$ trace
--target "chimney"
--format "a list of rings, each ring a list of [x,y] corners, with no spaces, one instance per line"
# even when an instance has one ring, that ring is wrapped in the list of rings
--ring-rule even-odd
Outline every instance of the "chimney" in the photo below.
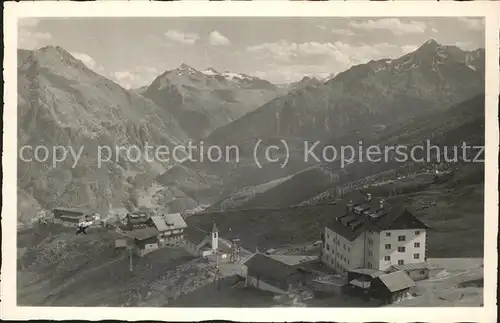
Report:
[[[351,212],[353,207],[353,203],[352,200],[350,200],[347,205],[347,212]]]
[[[380,201],[380,209],[383,209],[385,205],[385,201],[386,200],[382,199]]]

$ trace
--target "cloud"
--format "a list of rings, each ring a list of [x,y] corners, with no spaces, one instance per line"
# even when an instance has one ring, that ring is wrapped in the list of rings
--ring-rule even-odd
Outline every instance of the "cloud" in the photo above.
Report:
[[[457,42],[455,45],[461,49],[467,51],[471,51],[476,50],[483,47],[480,46],[476,43],[472,41],[459,41],[461,42]]]
[[[340,36],[353,36],[357,34],[353,31],[348,29],[343,28],[335,29],[328,30],[330,29],[326,26],[322,25],[316,25],[316,27],[324,31],[328,31],[332,33],[333,34]]]
[[[335,29],[331,30],[331,32],[336,35],[343,36],[353,36],[357,34],[351,30],[347,29]]]
[[[461,17],[457,19],[467,28],[467,29],[475,31],[484,31],[485,29],[484,19],[482,18],[473,18]]]
[[[229,39],[217,31],[212,31],[209,35],[209,41],[211,45],[216,46],[225,46],[230,44],[231,43]]]
[[[405,45],[401,47],[402,54],[406,54],[414,51],[420,46],[415,45]]]
[[[300,80],[305,76],[315,77],[321,79],[326,77],[332,73],[325,72],[325,66],[309,65],[296,65],[288,66],[285,68],[276,65],[264,70],[258,70],[253,73],[256,77],[262,78],[267,80],[276,84],[285,83],[295,82]]]
[[[106,72],[103,66],[97,63],[94,58],[93,58],[89,55],[85,53],[79,52],[70,52],[71,55],[77,59],[81,61],[90,69],[106,77],[107,77]]]
[[[269,56],[273,57],[276,60],[284,61],[286,62],[290,61],[293,55],[297,45],[296,43],[290,43],[283,39],[279,41],[272,43],[265,43],[254,45],[247,47],[247,51],[258,55],[262,58],[266,58]]]
[[[295,43],[282,40],[274,43],[265,43],[248,47],[247,50],[261,59],[265,59],[268,63],[269,68],[264,71],[260,70],[256,72],[257,76],[263,77],[276,82],[286,82],[295,81],[306,75],[318,77],[324,77],[334,73],[338,73],[347,69],[352,66],[369,62],[371,60],[375,60],[387,58],[391,59],[396,58],[415,50],[419,46],[413,45],[406,45],[402,46],[386,43],[379,43],[372,45],[364,44],[356,45],[345,43],[341,41],[331,42],[313,42]]]
[[[85,65],[91,69],[94,69],[96,66],[97,65],[95,61],[92,57],[85,53],[74,52],[70,52],[71,55],[77,59],[82,61]]]
[[[385,30],[391,32],[396,35],[411,34],[419,34],[425,32],[427,28],[426,23],[414,21],[410,22],[403,22],[397,18],[382,18],[384,19],[370,20],[359,22],[352,21],[349,24],[350,27],[364,30]]]
[[[37,49],[45,45],[48,45],[48,42],[52,39],[52,35],[47,32],[36,30],[38,23],[37,19],[26,18],[18,20],[18,47],[25,49]]]
[[[195,33],[185,33],[180,31],[174,30],[170,30],[164,33],[164,34],[168,39],[185,44],[189,44],[189,45],[193,44],[199,39],[199,35]]]
[[[252,53],[257,55],[258,58],[284,63],[297,64],[295,63],[303,64],[308,60],[318,62],[314,65],[324,64],[326,59],[327,62],[335,62],[343,67],[347,67],[354,64],[359,64],[374,59],[390,58],[397,57],[407,52],[410,48],[406,46],[404,48],[388,43],[380,43],[373,45],[361,44],[363,45],[353,45],[339,41],[333,42],[310,42],[300,43],[288,42],[284,39],[274,43],[265,43],[248,47],[247,50]]]
[[[126,89],[137,88],[145,85],[149,85],[158,75],[158,71],[155,67],[141,66],[142,67],[137,67],[131,70],[125,70],[114,72],[112,76],[116,81]]]

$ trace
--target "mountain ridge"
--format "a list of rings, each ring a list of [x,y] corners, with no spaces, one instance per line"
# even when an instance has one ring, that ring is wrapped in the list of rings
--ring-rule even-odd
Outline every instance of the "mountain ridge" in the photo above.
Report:
[[[151,84],[141,91],[142,95],[154,101],[157,105],[166,109],[172,114],[190,137],[197,140],[205,137],[217,128],[227,124],[243,116],[283,92],[279,87],[265,80],[242,73],[226,72],[219,73],[214,68],[208,68],[202,71],[197,70],[184,63],[178,68],[166,71],[154,79]]]

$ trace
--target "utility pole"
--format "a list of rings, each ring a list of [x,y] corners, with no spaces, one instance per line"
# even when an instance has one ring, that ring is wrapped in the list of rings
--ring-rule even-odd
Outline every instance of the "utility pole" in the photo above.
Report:
[[[130,247],[128,248],[129,254],[129,268],[130,272],[133,272],[133,265],[132,252],[132,248]]]

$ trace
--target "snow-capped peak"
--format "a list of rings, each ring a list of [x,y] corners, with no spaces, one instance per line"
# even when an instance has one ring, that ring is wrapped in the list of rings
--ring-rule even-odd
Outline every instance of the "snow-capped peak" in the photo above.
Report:
[[[179,68],[179,69],[184,70],[194,70],[193,68],[188,65],[184,63],[182,63]]]
[[[232,81],[236,79],[242,80],[245,79],[249,79],[251,78],[243,74],[239,73],[227,72],[227,71],[223,73],[222,72],[222,77],[223,76],[227,79]]]
[[[214,69],[210,67],[211,68],[208,68],[202,71],[202,73],[209,76],[218,75],[220,74]]]

